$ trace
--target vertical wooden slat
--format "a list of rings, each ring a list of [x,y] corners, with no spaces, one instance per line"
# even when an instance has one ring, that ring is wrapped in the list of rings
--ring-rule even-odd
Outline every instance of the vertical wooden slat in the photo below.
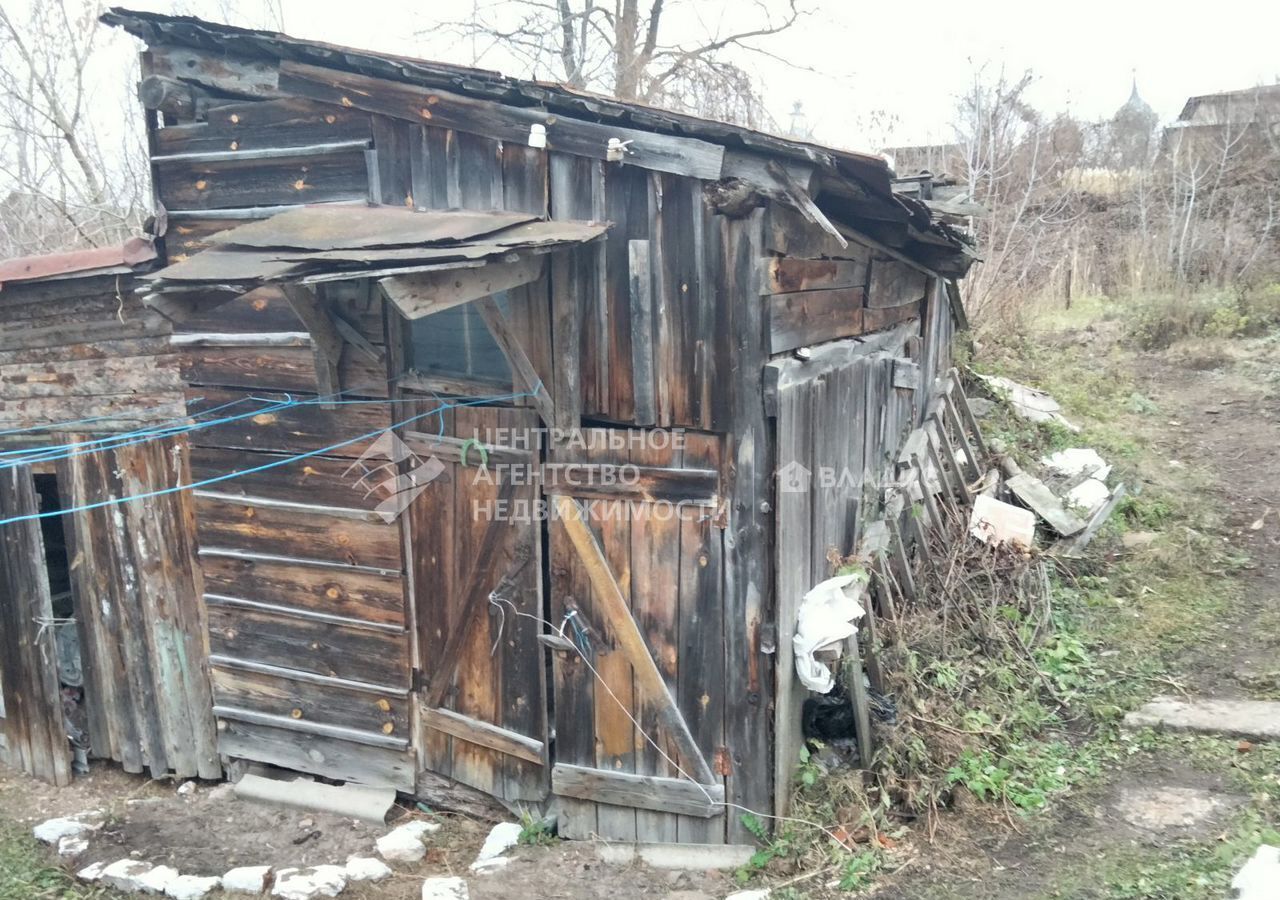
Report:
[[[40,522],[33,519],[0,526],[0,658],[6,715],[3,724],[11,752],[23,769],[36,777],[60,786],[71,783],[70,756],[63,721],[49,586]],[[18,465],[0,473],[0,519],[33,515],[40,510],[30,470]]]
[[[710,510],[686,510],[680,522],[679,610],[678,615],[678,703],[700,748],[710,761],[716,783],[724,783],[725,701],[729,688],[722,676],[724,651],[715,644],[724,628],[724,607],[722,594],[722,532],[713,522]],[[676,840],[689,843],[724,843],[727,821],[737,816],[733,811],[710,818],[678,816]],[[720,437],[690,433],[685,435],[684,466],[714,469],[720,468]]]
[[[732,445],[725,463],[727,471],[724,598],[725,608],[724,645],[732,650],[726,654],[725,682],[731,692],[726,701],[727,743],[732,772],[726,790],[731,803],[768,813],[772,808],[773,757],[769,723],[773,686],[772,660],[761,645],[766,617],[774,619],[767,604],[772,588],[772,485],[774,459],[763,399],[763,368],[769,358],[765,321],[756,262],[762,251],[762,211],[758,210],[741,219],[721,219],[718,238],[721,273],[717,280],[717,304],[726,314],[726,335],[732,349],[728,371],[722,381],[728,397],[729,427]],[[742,825],[740,810],[729,811],[728,842],[751,842],[751,833]]]

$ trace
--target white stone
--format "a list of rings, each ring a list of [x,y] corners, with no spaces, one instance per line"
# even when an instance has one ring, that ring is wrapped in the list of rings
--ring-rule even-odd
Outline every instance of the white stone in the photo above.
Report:
[[[1277,895],[1277,886],[1280,886],[1280,847],[1268,845],[1261,845],[1250,859],[1235,876],[1232,882],[1238,900],[1274,900]]]
[[[33,834],[36,839],[48,844],[57,844],[63,837],[79,837],[90,831],[97,830],[102,825],[84,820],[84,816],[64,817],[50,819],[34,827]]]
[[[472,863],[469,868],[473,872],[477,874],[490,874],[504,867],[510,862],[510,858],[503,856],[498,856],[485,860],[478,860]]]
[[[508,822],[495,825],[491,830],[477,856],[475,862],[480,863],[496,858],[510,848],[516,845],[523,830],[522,826],[517,823]]]
[[[346,862],[345,871],[348,881],[380,881],[390,877],[393,873],[390,867],[378,859],[370,857],[352,857]]]
[[[403,830],[420,838],[440,830],[441,826],[439,823],[430,822],[425,820],[416,820],[406,823],[398,827],[398,830]]]
[[[142,892],[146,893],[163,894],[171,883],[181,875],[177,870],[168,866],[160,865],[150,869],[138,876],[137,881]]]
[[[313,900],[318,897],[335,897],[345,889],[347,881],[343,867],[331,865],[321,865],[305,869],[283,869],[278,871],[271,895],[286,900]]]
[[[148,863],[136,859],[125,858],[108,865],[101,871],[101,881],[109,886],[125,892],[138,892],[144,890],[139,877],[150,872],[154,868]]]
[[[89,845],[87,838],[76,836],[65,836],[58,841],[58,855],[67,857],[79,855],[87,850]]]
[[[166,887],[165,894],[174,900],[201,900],[221,885],[221,877],[205,877],[189,875],[181,875],[176,878]]]
[[[82,869],[77,873],[77,877],[81,880],[87,882],[95,882],[102,878],[103,872],[106,867],[106,863],[102,862],[96,862]]]
[[[726,897],[726,900],[767,900],[771,895],[770,889],[755,889],[736,892]]]
[[[469,900],[469,892],[466,881],[459,877],[435,877],[426,879],[423,884],[422,893],[422,900]]]
[[[198,788],[194,780],[185,782],[177,788],[177,794],[184,796],[189,796],[194,794]]]
[[[376,847],[379,854],[389,862],[417,862],[425,856],[426,848],[422,840],[423,836],[439,829],[441,825],[418,820],[407,823],[396,828],[376,841]]]
[[[1090,515],[1100,508],[1110,497],[1111,491],[1103,481],[1092,477],[1086,479],[1068,492],[1065,499],[1069,505],[1076,507]]]
[[[1105,482],[1112,468],[1093,448],[1067,448],[1046,456],[1042,460],[1043,465],[1054,473],[1068,477],[1074,477],[1084,474]]]
[[[222,888],[224,892],[258,895],[265,891],[271,870],[269,866],[249,866],[235,868],[224,874],[222,878]]]

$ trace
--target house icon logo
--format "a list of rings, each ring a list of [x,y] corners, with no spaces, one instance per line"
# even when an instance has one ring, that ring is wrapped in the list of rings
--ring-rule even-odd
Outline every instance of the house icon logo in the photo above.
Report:
[[[352,477],[358,470],[360,474],[351,487],[363,492],[365,500],[380,499],[373,511],[389,524],[397,518],[428,485],[444,471],[444,464],[434,455],[424,461],[391,431],[385,431],[343,474]]]
[[[798,461],[793,461],[778,470],[777,474],[778,484],[778,490],[783,493],[807,493],[810,489],[812,478],[812,472]]]

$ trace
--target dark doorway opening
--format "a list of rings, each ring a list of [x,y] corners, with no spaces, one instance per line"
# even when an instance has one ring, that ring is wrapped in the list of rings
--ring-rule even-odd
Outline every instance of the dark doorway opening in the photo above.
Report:
[[[76,599],[72,588],[71,565],[67,537],[69,525],[61,513],[64,507],[57,478],[54,474],[34,474],[33,478],[41,514],[50,514],[40,520],[52,607],[52,620],[46,625],[53,630],[64,726],[73,752],[72,771],[76,774],[87,774],[90,747],[86,696],[80,649],[80,632],[78,628]]]

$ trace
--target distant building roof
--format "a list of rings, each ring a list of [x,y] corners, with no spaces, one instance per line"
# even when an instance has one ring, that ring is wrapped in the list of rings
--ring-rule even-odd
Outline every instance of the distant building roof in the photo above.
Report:
[[[1280,84],[1254,86],[1244,89],[1193,96],[1188,99],[1178,117],[1178,122],[1200,125],[1219,125],[1231,123],[1242,123],[1255,121],[1265,114],[1275,115],[1280,114]]]

